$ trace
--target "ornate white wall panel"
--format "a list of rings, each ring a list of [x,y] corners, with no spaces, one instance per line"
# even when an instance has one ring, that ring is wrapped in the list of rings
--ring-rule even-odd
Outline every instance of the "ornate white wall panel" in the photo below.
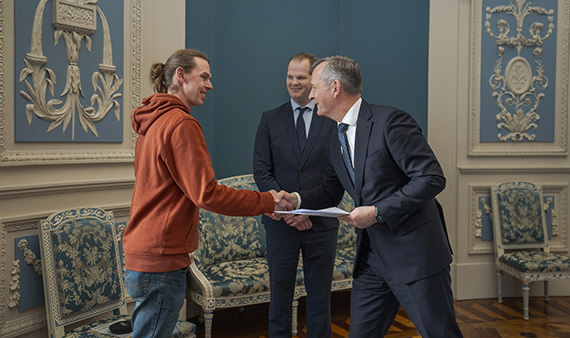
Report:
[[[469,155],[488,155],[505,156],[514,155],[537,156],[568,155],[568,116],[569,66],[568,62],[570,34],[570,2],[566,0],[559,0],[557,9],[539,7],[542,3],[525,0],[506,1],[495,7],[482,9],[483,0],[472,0],[471,6],[469,109]],[[498,133],[495,141],[481,142],[482,127],[481,122],[481,84],[490,86],[497,113],[495,126]],[[554,121],[550,122],[554,130],[554,142],[535,142],[535,132],[540,126],[542,104],[546,100],[554,100]],[[543,43],[554,35],[556,33],[556,70],[549,69],[550,74],[556,74],[556,83],[550,83],[544,69],[553,65],[544,65],[542,61]],[[494,74],[489,78],[482,78],[482,37],[495,39],[497,59],[495,65],[486,64],[484,70]],[[513,17],[511,21],[503,20],[491,23],[490,19],[499,13],[507,13]],[[527,60],[520,52],[525,49],[533,49],[533,59]],[[544,91],[555,84],[555,98],[545,96]],[[517,55],[508,59],[503,59],[509,49],[517,51]]]
[[[117,113],[121,113],[120,119],[125,122],[123,128],[124,139],[122,143],[53,143],[15,142],[14,127],[14,105],[13,90],[5,91],[6,86],[11,83],[15,75],[13,67],[14,47],[14,24],[13,20],[14,6],[14,0],[0,0],[0,113],[0,166],[69,163],[83,163],[95,160],[102,162],[128,162],[133,160],[136,137],[129,123],[131,110],[139,105],[141,101],[141,0],[125,0],[125,19],[124,42],[124,92],[123,105]],[[98,77],[108,84],[113,81],[113,69],[103,62],[99,69],[105,74]],[[86,31],[94,28],[84,22],[74,24]],[[96,131],[86,119],[83,125],[91,131]],[[68,23],[60,20],[59,27],[69,27]],[[69,5],[74,3],[63,1],[63,5]],[[117,108],[116,104],[111,101],[113,107]],[[107,92],[112,99],[113,93]]]

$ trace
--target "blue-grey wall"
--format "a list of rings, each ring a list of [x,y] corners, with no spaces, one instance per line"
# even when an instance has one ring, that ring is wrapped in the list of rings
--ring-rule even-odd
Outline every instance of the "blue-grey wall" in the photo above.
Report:
[[[186,47],[199,49],[210,57],[214,88],[203,107],[194,108],[192,113],[202,124],[217,178],[252,172],[252,157],[255,134],[262,112],[277,106],[289,99],[285,85],[286,66],[290,57],[299,52],[310,52],[320,57],[341,53],[357,60],[361,66],[363,78],[363,98],[372,103],[395,106],[410,112],[426,132],[427,114],[427,93],[429,1],[407,0],[380,1],[376,0],[349,1],[345,0],[293,0],[281,1],[247,0],[234,1],[220,0],[187,0],[187,20]]]

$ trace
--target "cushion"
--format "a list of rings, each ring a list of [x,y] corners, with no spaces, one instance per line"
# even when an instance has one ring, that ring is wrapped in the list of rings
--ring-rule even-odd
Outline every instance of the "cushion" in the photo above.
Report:
[[[498,259],[507,265],[523,272],[549,272],[570,271],[570,256],[562,255],[554,253],[547,253],[536,251],[518,251],[506,253]]]
[[[106,334],[94,329],[99,327],[106,328],[111,324],[115,322],[130,319],[130,316],[116,315],[99,320],[80,327],[68,332],[64,337],[69,337],[102,338],[117,337],[115,336]],[[172,335],[173,338],[195,337],[196,325],[190,322],[179,320]]]

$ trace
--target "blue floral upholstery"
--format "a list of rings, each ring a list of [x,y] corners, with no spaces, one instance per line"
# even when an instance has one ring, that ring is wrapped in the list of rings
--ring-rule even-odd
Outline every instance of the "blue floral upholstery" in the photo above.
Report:
[[[346,289],[350,289],[352,286],[352,277],[354,262],[356,251],[356,233],[355,228],[342,221],[339,223],[337,247],[335,262],[335,268],[333,274],[333,282],[332,289],[333,291]],[[339,205],[339,208],[348,211],[352,211],[354,208],[354,203],[351,197],[345,192],[344,196]]]
[[[219,297],[242,294],[255,294],[269,290],[269,277],[267,274],[268,269],[265,257],[256,257],[246,260],[228,261],[211,265],[204,269],[203,273],[214,286],[214,296]]]
[[[44,275],[44,287],[48,320],[48,332],[55,337],[108,337],[110,336],[92,329],[116,321],[128,319],[124,285],[123,268],[119,253],[119,240],[116,230],[112,213],[96,208],[82,208],[55,213],[40,222],[40,239],[42,260]],[[64,326],[83,320],[112,312],[116,315],[90,323],[65,334]],[[174,337],[195,337],[195,325],[189,322],[180,322]]]
[[[492,202],[493,223],[498,283],[498,301],[502,303],[502,273],[504,272],[517,278],[523,283],[523,319],[529,320],[529,284],[533,281],[544,281],[545,300],[548,300],[548,279],[570,279],[570,256],[550,252],[543,200],[542,187],[526,182],[504,182],[492,188],[491,198]]]
[[[545,235],[542,225],[542,216],[543,212],[541,198],[539,191],[533,187],[526,185],[508,185],[504,184],[502,193],[497,194],[498,205],[498,209],[501,225],[501,236],[503,245],[525,243],[545,243]]]
[[[541,272],[555,272],[570,271],[570,257],[568,256],[551,253],[547,253],[538,251],[516,251],[512,252],[506,253],[499,258],[499,261],[517,270],[524,272],[540,273]]]
[[[205,337],[210,338],[213,313],[215,309],[270,302],[269,275],[266,257],[265,228],[259,217],[231,217],[200,210],[200,240],[198,249],[190,255],[193,261],[190,270],[188,284],[189,297],[203,309],[205,322]],[[345,224],[339,228],[338,245],[333,285],[333,290],[349,289],[352,285],[352,269],[355,251],[356,235],[353,227]],[[219,180],[220,184],[239,189],[258,190],[252,175],[242,175]],[[293,335],[297,333],[297,299],[305,295],[302,258],[300,257],[297,273],[297,284],[293,305]],[[339,207],[351,211],[354,205],[347,193]]]

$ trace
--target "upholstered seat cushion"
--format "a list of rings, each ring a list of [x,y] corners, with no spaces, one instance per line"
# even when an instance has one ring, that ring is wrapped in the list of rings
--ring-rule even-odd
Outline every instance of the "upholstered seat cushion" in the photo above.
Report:
[[[547,253],[535,251],[517,251],[506,253],[500,257],[500,261],[514,268],[523,272],[547,272],[570,271],[570,257],[553,253]]]
[[[210,265],[202,270],[203,274],[212,285],[215,297],[233,296],[240,295],[257,294],[262,292],[269,291],[269,275],[266,257],[257,257],[244,260],[231,261]],[[297,285],[303,284],[302,263],[300,260],[296,280]],[[191,285],[192,289],[197,292],[202,293],[199,287]]]
[[[100,327],[105,328],[115,322],[130,319],[130,316],[118,315],[107,317],[107,318],[89,323],[88,325],[82,326],[67,333],[64,337],[101,338],[117,337],[114,335],[109,335],[94,329]],[[172,335],[173,338],[191,337],[195,337],[196,325],[190,322],[179,320]]]

